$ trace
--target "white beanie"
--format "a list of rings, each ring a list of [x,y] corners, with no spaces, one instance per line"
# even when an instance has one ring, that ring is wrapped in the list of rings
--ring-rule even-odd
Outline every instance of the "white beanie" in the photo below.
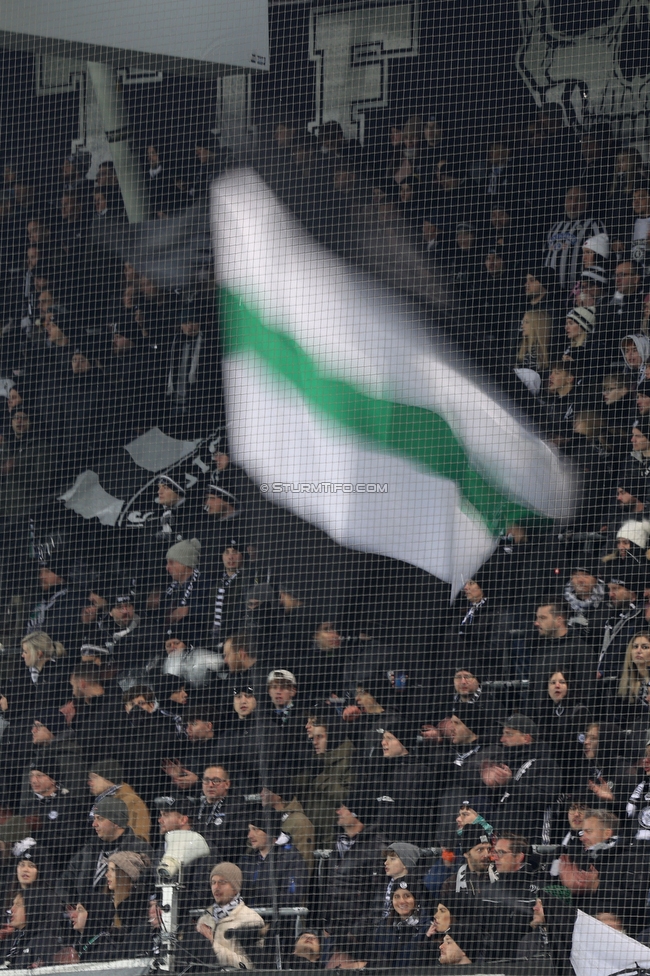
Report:
[[[644,550],[648,548],[648,537],[650,533],[650,523],[643,521],[631,520],[624,523],[617,532],[616,539],[626,539],[635,544],[640,548]]]
[[[584,242],[583,246],[593,251],[606,259],[609,257],[610,248],[609,247],[609,236],[605,233],[600,233],[588,239]]]

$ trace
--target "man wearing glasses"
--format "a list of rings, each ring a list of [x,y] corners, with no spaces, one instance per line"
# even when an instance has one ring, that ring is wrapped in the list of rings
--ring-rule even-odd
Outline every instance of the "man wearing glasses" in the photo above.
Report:
[[[247,816],[240,798],[232,793],[230,775],[224,767],[217,765],[206,766],[202,776],[202,793],[194,823],[194,829],[201,833],[210,847],[211,855],[231,859],[235,859],[244,853],[248,823]]]

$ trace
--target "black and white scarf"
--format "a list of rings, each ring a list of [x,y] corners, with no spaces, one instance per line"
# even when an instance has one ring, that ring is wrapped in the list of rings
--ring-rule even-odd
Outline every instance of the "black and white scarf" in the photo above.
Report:
[[[462,620],[460,626],[460,628],[471,625],[473,622],[476,611],[486,605],[487,601],[487,597],[483,597],[478,603],[471,603]]]
[[[234,575],[229,576],[227,572],[223,574],[221,581],[217,590],[214,607],[213,630],[213,637],[218,638],[220,633],[222,620],[223,606],[227,591],[239,576],[239,570]]]
[[[232,912],[236,908],[240,905],[242,900],[240,895],[236,895],[228,904],[221,906],[215,903],[211,909],[211,913],[215,920],[219,922],[227,918]]]
[[[191,576],[188,581],[182,596],[178,604],[179,607],[184,607],[188,604],[192,594],[193,589],[201,574],[199,569],[195,568]],[[167,599],[171,597],[180,590],[181,584],[174,580],[167,589],[166,594]]]

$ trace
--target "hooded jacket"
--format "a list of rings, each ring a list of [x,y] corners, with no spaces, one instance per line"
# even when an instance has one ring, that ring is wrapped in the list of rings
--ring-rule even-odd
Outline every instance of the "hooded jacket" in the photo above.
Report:
[[[621,352],[624,362],[624,371],[627,375],[631,375],[635,376],[636,386],[640,385],[646,378],[646,369],[650,356],[650,338],[642,334],[627,334],[621,341],[620,346]],[[630,367],[625,359],[624,345],[628,340],[632,340],[641,358],[642,362],[639,367]]]

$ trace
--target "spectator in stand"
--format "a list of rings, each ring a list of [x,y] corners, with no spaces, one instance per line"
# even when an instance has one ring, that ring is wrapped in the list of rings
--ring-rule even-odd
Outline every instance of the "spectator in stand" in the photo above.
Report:
[[[345,736],[345,732],[336,722],[316,719],[313,726],[311,740],[316,758],[316,763],[309,772],[305,771],[303,775],[306,782],[304,788],[299,791],[304,803],[306,815],[314,825],[318,847],[332,847],[337,839],[334,827],[336,810],[346,801],[353,781],[352,756],[354,749],[352,742]]]
[[[376,826],[364,823],[365,815],[364,806],[356,804],[357,812],[343,805],[337,810],[338,825],[341,831],[337,840],[336,851],[331,858],[325,861],[322,886],[325,930],[336,938],[351,937],[359,943],[367,937],[373,925],[373,906],[376,902],[378,889],[382,882],[379,871],[381,852],[386,846],[386,841]],[[358,800],[363,803],[361,793]]]
[[[202,793],[194,821],[195,829],[204,836],[213,856],[230,856],[238,859],[244,849],[246,839],[247,813],[240,798],[232,788],[230,775],[222,766],[212,765],[205,768],[202,777]]]
[[[588,190],[582,185],[573,185],[567,190],[564,200],[564,213],[549,229],[546,240],[546,250],[545,267],[554,270],[558,276],[558,285],[565,290],[571,289],[578,276],[578,263],[582,256],[582,247],[586,240],[608,232],[605,225],[597,215],[591,216],[590,211]]]
[[[641,330],[644,309],[642,281],[643,277],[637,265],[630,261],[624,261],[616,265],[615,274],[615,291],[607,308],[608,321],[607,326],[608,331],[614,339],[620,336],[637,335]]]
[[[261,916],[246,906],[241,896],[243,879],[241,870],[233,863],[221,862],[213,868],[210,878],[210,884],[215,905],[198,919],[196,931],[210,944],[218,966],[242,969],[250,969],[254,968],[250,958],[248,944],[257,935],[256,943],[260,941],[265,924]],[[248,936],[244,942],[245,931]]]
[[[116,760],[108,759],[94,764],[88,774],[88,788],[91,794],[95,799],[90,812],[91,821],[97,805],[105,796],[115,796],[124,802],[129,812],[129,826],[135,835],[148,843],[150,839],[150,815],[146,804],[124,780],[122,767]]]
[[[578,907],[592,915],[604,912],[613,913],[622,919],[626,932],[633,937],[646,923],[646,895],[647,883],[645,879],[644,863],[635,849],[624,844],[618,834],[619,819],[608,810],[591,809],[586,812],[580,837],[587,857],[578,861],[563,855],[560,861],[559,874],[562,884],[569,889]]]

